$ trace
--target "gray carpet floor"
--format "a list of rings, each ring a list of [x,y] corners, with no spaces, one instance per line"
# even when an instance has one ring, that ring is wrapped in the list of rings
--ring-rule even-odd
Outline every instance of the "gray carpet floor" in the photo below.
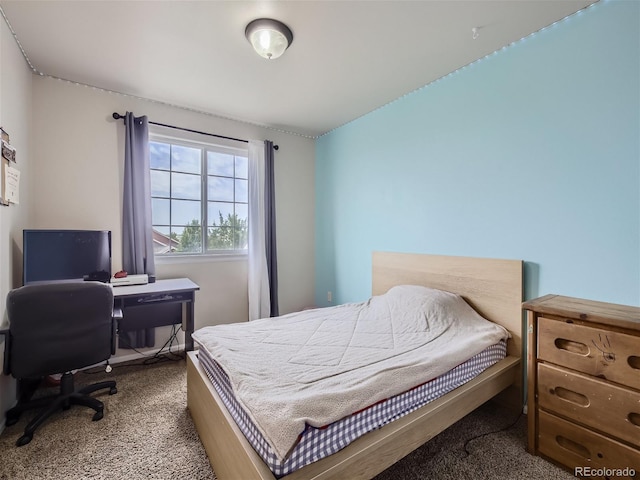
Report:
[[[145,479],[184,479],[211,480],[215,478],[186,407],[186,364],[184,360],[145,365],[117,365],[109,375],[103,372],[95,374],[80,372],[75,375],[76,386],[114,378],[118,385],[118,393],[111,396],[105,391],[96,395],[105,403],[104,419],[91,422],[92,411],[84,407],[75,406],[54,416],[36,431],[31,443],[19,448],[14,445],[33,413],[25,412],[18,423],[5,429],[0,438],[0,480],[6,480]],[[465,452],[465,442],[476,435],[500,429],[512,423],[514,418],[488,404],[469,415],[416,451],[378,476],[375,480],[443,479],[569,479],[576,478],[541,459],[530,455],[525,450],[526,429],[524,416],[511,428],[470,441]],[[41,388],[41,394],[54,390]]]

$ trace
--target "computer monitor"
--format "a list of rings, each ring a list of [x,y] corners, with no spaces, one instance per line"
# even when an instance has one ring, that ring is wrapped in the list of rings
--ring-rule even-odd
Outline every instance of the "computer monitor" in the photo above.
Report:
[[[96,280],[108,282],[111,276],[111,231],[75,230],[23,230],[23,284],[42,281],[67,280]]]

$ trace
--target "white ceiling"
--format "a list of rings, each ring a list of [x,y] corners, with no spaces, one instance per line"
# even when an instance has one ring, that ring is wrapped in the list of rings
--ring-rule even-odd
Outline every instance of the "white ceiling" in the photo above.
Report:
[[[293,1],[123,1],[0,0],[0,5],[34,69],[43,74],[273,128],[312,137],[321,135],[594,3],[594,0],[551,0]],[[294,33],[293,43],[281,58],[270,61],[257,56],[243,35],[246,24],[259,17],[275,18],[287,24]],[[472,27],[479,27],[477,40],[472,38]]]

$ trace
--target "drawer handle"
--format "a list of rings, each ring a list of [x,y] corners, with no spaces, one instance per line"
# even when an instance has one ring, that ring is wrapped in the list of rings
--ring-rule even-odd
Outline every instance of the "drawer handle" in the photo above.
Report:
[[[585,356],[589,355],[590,351],[589,347],[582,343],[560,338],[557,338],[554,343],[557,349],[568,351],[567,352],[581,355]]]
[[[631,368],[640,370],[640,357],[636,356],[629,356],[628,359],[628,364],[629,364]]]
[[[574,441],[562,436],[556,436],[556,441],[560,447],[570,451],[579,455],[585,459],[590,459],[591,456],[589,450],[584,446]]]
[[[628,416],[629,421],[634,425],[640,427],[640,414],[632,412],[631,411]]]
[[[576,404],[583,407],[588,407],[590,403],[588,397],[579,393],[566,389],[562,387],[557,387],[554,389],[552,389],[550,393],[554,394],[566,401]]]

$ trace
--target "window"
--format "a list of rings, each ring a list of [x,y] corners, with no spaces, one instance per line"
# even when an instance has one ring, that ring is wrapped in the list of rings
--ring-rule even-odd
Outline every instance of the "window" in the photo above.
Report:
[[[182,254],[246,253],[248,240],[248,150],[174,139],[153,135],[150,138],[150,168],[154,251],[156,255]]]

